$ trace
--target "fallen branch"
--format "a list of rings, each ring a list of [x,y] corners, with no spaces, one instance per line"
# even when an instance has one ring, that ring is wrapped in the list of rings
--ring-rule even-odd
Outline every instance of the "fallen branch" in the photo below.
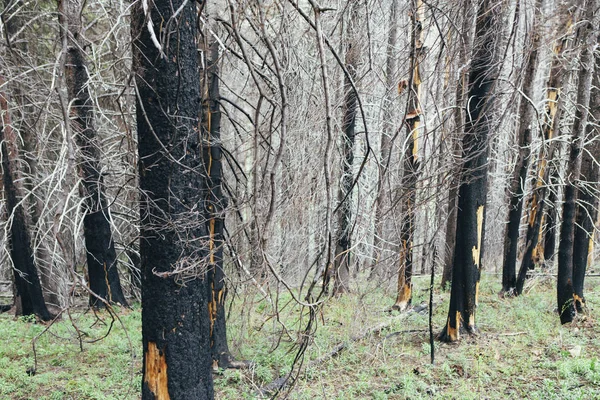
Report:
[[[307,368],[314,367],[336,357],[351,344],[358,341],[374,335],[379,335],[382,331],[390,326],[395,322],[413,313],[419,313],[428,307],[427,304],[422,304],[411,309],[390,321],[375,326],[358,335],[353,336],[347,341],[340,342],[330,351],[326,354],[308,363]],[[258,395],[263,396],[267,396],[273,393],[277,393],[283,389],[289,382],[290,375],[289,373],[279,377],[270,383],[258,389]],[[427,330],[408,330],[404,331],[400,331],[389,334],[383,339],[403,333],[409,333],[424,332]]]

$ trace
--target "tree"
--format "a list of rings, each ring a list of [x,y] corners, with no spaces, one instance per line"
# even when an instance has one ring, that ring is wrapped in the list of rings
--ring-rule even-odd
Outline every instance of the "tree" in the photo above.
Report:
[[[335,277],[333,291],[333,295],[340,295],[349,290],[352,222],[352,190],[354,179],[353,173],[355,133],[357,110],[357,94],[353,88],[351,80],[355,83],[357,76],[358,63],[360,56],[360,45],[357,31],[359,4],[350,5],[350,16],[346,24],[346,33],[347,37],[345,63],[349,75],[344,77],[344,107],[342,125],[343,137],[341,138],[342,144],[342,175],[338,193],[338,228],[334,264],[334,271]]]
[[[94,126],[94,110],[88,87],[89,78],[84,51],[84,40],[81,30],[81,16],[83,4],[80,0],[59,0],[58,5],[62,40],[66,47],[64,66],[69,102],[71,106],[71,115],[70,126],[79,149],[77,166],[81,179],[81,189],[85,200],[84,223],[84,235],[87,253],[87,262],[90,291],[90,306],[101,308],[105,306],[103,300],[109,303],[117,303],[127,306],[127,301],[122,290],[118,270],[117,258],[111,228],[108,203],[106,197],[98,144],[97,132]]]
[[[573,257],[573,285],[575,308],[578,313],[585,311],[584,285],[586,270],[592,257],[591,250],[593,249],[595,225],[597,220],[599,203],[598,197],[600,173],[598,165],[600,158],[600,131],[599,127],[600,119],[600,55],[596,50],[595,59],[595,74],[593,72],[588,124],[586,129],[585,142],[583,150],[580,181],[577,190],[577,201]]]
[[[531,100],[533,93],[538,54],[540,36],[539,27],[541,15],[542,1],[537,0],[535,4],[534,15],[532,22],[532,30],[529,38],[526,42],[526,58],[522,80],[523,84],[521,91],[522,94],[518,114],[519,118],[517,134],[518,150],[517,158],[509,185],[509,209],[508,222],[504,239],[504,249],[502,287],[502,292],[507,295],[513,295],[516,285],[516,267],[520,225],[523,207],[524,189],[527,177],[531,148],[533,115],[535,110]]]
[[[454,258],[454,251],[456,244],[456,230],[458,207],[458,191],[460,184],[460,174],[461,166],[459,162],[461,154],[461,143],[459,135],[452,135],[450,139],[449,151],[451,156],[451,165],[449,173],[450,184],[448,196],[447,216],[445,236],[445,243],[444,264],[441,283],[441,287],[445,289],[448,283],[452,278],[452,269]],[[455,131],[461,133],[464,128],[465,114],[464,116],[465,93],[467,88],[468,70],[465,65],[471,52],[473,39],[472,0],[464,0],[462,6],[462,25],[458,37],[458,42],[460,43],[458,64],[460,69],[458,75],[455,95],[456,97],[456,104],[453,114]]]
[[[7,95],[0,91],[0,135],[2,166],[2,179],[8,214],[12,219],[10,226],[10,251],[13,267],[14,284],[16,290],[14,296],[17,315],[35,315],[46,322],[53,318],[46,306],[44,299],[37,269],[34,260],[34,255],[23,203],[23,192],[21,175],[18,169],[18,139],[12,128],[9,114],[8,99]],[[0,88],[5,84],[4,78],[0,75]]]
[[[416,192],[419,167],[418,142],[420,119],[422,114],[420,101],[421,83],[420,63],[423,57],[423,5],[421,0],[413,0],[411,16],[412,22],[409,80],[405,83],[408,89],[407,112],[405,118],[407,133],[406,147],[404,153],[402,184],[402,218],[400,234],[400,261],[398,273],[397,292],[397,299],[392,308],[403,312],[410,304],[412,299],[413,249],[415,222]],[[404,91],[404,84],[400,82],[399,90]]]
[[[226,199],[222,191],[222,152],[220,135],[221,125],[220,97],[219,88],[219,46],[216,40],[210,40],[206,35],[203,53],[203,64],[207,67],[202,71],[201,78],[202,111],[201,115],[203,164],[208,185],[204,201],[206,215],[205,222],[209,237],[209,263],[207,276],[209,288],[208,307],[210,319],[210,344],[213,363],[213,367],[228,368],[231,364],[231,357],[227,342],[225,307],[227,292],[223,263],[224,229]]]
[[[514,294],[518,295],[522,294],[523,287],[529,270],[533,269],[538,257],[539,248],[538,243],[543,222],[545,203],[551,200],[555,194],[553,190],[548,201],[546,197],[551,170],[558,171],[552,164],[557,150],[557,144],[553,139],[557,137],[562,107],[562,98],[561,94],[565,77],[562,56],[568,45],[569,32],[573,23],[572,15],[562,19],[557,31],[561,36],[555,43],[553,50],[553,58],[549,76],[546,87],[546,99],[545,116],[542,126],[542,135],[545,144],[540,148],[533,192],[530,201],[527,219],[527,229],[525,241],[524,252],[516,281]]]
[[[468,102],[467,107],[465,130],[463,142],[463,163],[459,190],[456,241],[454,256],[450,303],[447,323],[439,336],[440,340],[450,342],[457,341],[463,328],[469,334],[476,332],[475,318],[485,229],[485,213],[487,186],[488,137],[491,127],[490,113],[494,106],[493,88],[498,76],[497,53],[497,39],[501,32],[500,17],[503,9],[490,0],[481,0],[478,7],[471,66],[469,74]]]
[[[214,395],[211,372],[210,319],[208,308],[209,282],[206,275],[210,264],[210,239],[206,227],[203,194],[207,193],[207,188],[198,121],[201,100],[196,37],[197,33],[196,3],[178,0],[174,1],[158,0],[150,5],[145,0],[132,5],[133,66],[137,100],[136,107],[141,198],[141,236],[140,249],[142,276],[142,333],[144,353],[142,399],[212,399]]]
[[[597,28],[600,22],[599,0],[589,0],[584,2],[586,14],[577,35],[582,48],[579,63],[580,67],[577,91],[576,109],[572,128],[569,161],[567,167],[567,184],[565,189],[558,258],[557,299],[561,323],[564,324],[572,321],[576,313],[575,303],[583,303],[583,299],[575,292],[574,283],[575,232],[576,228],[578,191],[576,183],[580,176],[582,164],[582,156],[584,136],[588,120],[592,81],[592,77],[594,73],[594,51],[597,44],[598,34]],[[585,273],[585,265],[578,265],[578,282],[582,293],[583,287],[583,277]]]

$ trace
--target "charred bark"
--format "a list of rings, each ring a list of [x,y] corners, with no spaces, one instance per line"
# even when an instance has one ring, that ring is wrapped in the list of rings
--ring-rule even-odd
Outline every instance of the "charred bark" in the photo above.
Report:
[[[23,190],[30,193],[34,192],[38,161],[36,151],[39,139],[35,131],[35,126],[31,121],[35,120],[32,102],[21,82],[15,80],[8,85],[13,100],[18,106],[12,116],[13,127],[18,131],[22,144],[21,158],[25,163]],[[28,226],[35,256],[35,262],[38,268],[45,298],[48,303],[59,306],[64,302],[64,296],[60,291],[56,276],[52,272],[52,260],[46,243],[42,241],[35,243],[35,238],[40,229],[39,225],[42,221],[42,212],[44,205],[38,193],[27,196],[27,214],[30,216]],[[6,29],[6,40],[9,51],[7,57],[15,66],[21,70],[29,67],[24,60],[29,53],[29,44],[22,31],[26,26],[28,21],[23,15],[24,3],[20,0],[4,0],[5,9],[1,16]]]
[[[600,122],[600,56],[596,51],[595,60],[595,69],[592,80],[590,104],[589,108],[590,112],[585,138],[585,144],[582,159],[581,175],[578,187],[573,256],[573,282],[574,300],[576,311],[580,313],[585,311],[584,282],[587,267],[590,263],[594,240],[594,234],[598,213],[599,182],[600,175],[598,165],[600,158],[600,130],[597,126]]]
[[[441,285],[444,290],[448,284],[452,279],[452,269],[454,258],[454,251],[456,243],[456,230],[458,207],[458,194],[460,183],[460,177],[461,167],[460,163],[461,153],[461,144],[459,132],[461,133],[464,128],[465,114],[464,116],[465,93],[467,88],[468,70],[465,66],[470,55],[472,45],[473,23],[471,16],[472,4],[472,0],[464,0],[461,33],[459,40],[461,44],[459,54],[459,70],[456,91],[456,106],[454,112],[454,122],[456,134],[452,136],[450,148],[451,155],[450,168],[450,184],[448,196],[447,216],[445,236],[445,249],[444,262]]]
[[[8,98],[4,93],[0,91],[0,139],[2,162],[2,178],[6,200],[7,213],[12,219],[10,226],[10,255],[12,260],[15,288],[14,301],[18,315],[35,315],[45,321],[51,320],[52,316],[47,309],[42,290],[37,269],[34,260],[34,256],[24,208],[22,198],[23,191],[20,174],[18,170],[18,158],[17,137],[12,128],[9,115]],[[4,83],[4,79],[0,75],[0,88]]]
[[[560,95],[562,88],[565,74],[561,57],[567,46],[569,37],[568,33],[571,28],[573,22],[570,15],[559,28],[559,32],[563,34],[562,38],[555,43],[554,50],[554,56],[547,85],[545,119],[542,128],[542,136],[545,142],[539,152],[536,178],[528,212],[527,223],[527,229],[525,241],[525,248],[518,274],[515,289],[516,296],[522,294],[523,288],[528,272],[533,269],[540,257],[538,244],[541,231],[548,188],[547,184],[550,170],[548,164],[553,162],[557,148],[556,142],[551,140],[557,136],[562,106],[562,99]]]
[[[360,45],[356,39],[357,35],[355,31],[358,23],[358,4],[351,6],[350,17],[347,23],[347,38],[345,61],[349,76],[345,76],[344,81],[345,98],[344,103],[344,114],[342,124],[343,135],[341,143],[343,159],[341,184],[338,191],[338,230],[336,242],[336,251],[334,263],[334,272],[335,276],[332,294],[338,296],[349,290],[351,248],[352,216],[351,204],[352,196],[351,192],[354,179],[353,174],[355,133],[357,110],[357,96],[350,80],[356,81],[358,61],[360,53]]]
[[[105,193],[104,178],[101,172],[100,155],[97,130],[94,126],[94,110],[88,87],[89,77],[83,48],[84,44],[81,32],[81,14],[83,5],[80,0],[59,0],[58,5],[62,40],[67,43],[64,64],[67,89],[71,111],[70,125],[79,149],[78,162],[78,169],[81,179],[80,189],[85,200],[84,222],[84,235],[86,248],[89,285],[91,292],[89,302],[92,307],[103,308],[106,302],[127,306],[127,301],[122,290],[118,271],[117,258],[111,230],[108,202]]]
[[[531,152],[530,146],[532,138],[531,126],[533,122],[534,107],[530,100],[533,96],[534,83],[537,64],[539,44],[538,22],[541,16],[542,0],[537,0],[535,6],[532,36],[525,47],[532,47],[525,65],[525,70],[522,78],[523,84],[519,110],[519,123],[517,133],[517,139],[519,150],[510,183],[509,196],[509,212],[504,244],[503,263],[502,292],[509,295],[514,293],[516,286],[516,267],[520,225],[523,207],[524,189],[528,171]]]
[[[140,251],[142,275],[142,331],[144,358],[143,367],[142,399],[210,399],[214,397],[211,371],[210,318],[208,310],[209,288],[207,274],[210,264],[210,239],[206,227],[203,193],[208,193],[199,130],[200,103],[201,99],[196,37],[197,29],[196,3],[180,0],[170,1],[158,0],[148,5],[145,1],[132,4],[133,70],[135,74],[141,207]]]
[[[418,149],[418,137],[421,113],[420,94],[421,83],[420,66],[423,55],[423,42],[422,31],[423,13],[421,0],[413,0],[412,9],[412,19],[410,65],[408,87],[407,113],[405,117],[407,136],[403,165],[403,174],[401,182],[402,191],[402,218],[400,234],[400,256],[397,286],[397,296],[396,301],[392,308],[403,312],[412,302],[413,249],[417,176],[419,168]]]
[[[463,163],[459,193],[457,227],[449,313],[446,326],[440,334],[438,339],[448,342],[459,341],[461,330],[471,334],[476,332],[475,318],[485,229],[485,212],[487,189],[487,176],[489,145],[488,137],[491,127],[491,118],[488,114],[493,109],[494,99],[492,90],[498,76],[499,70],[497,63],[497,38],[501,31],[499,20],[503,9],[490,0],[481,0],[478,8],[471,68],[469,74],[468,106],[463,143]]]
[[[210,318],[210,345],[213,364],[213,368],[228,368],[231,364],[231,357],[227,342],[225,306],[227,291],[223,266],[224,234],[225,211],[227,202],[222,190],[223,168],[222,170],[221,120],[218,60],[219,62],[218,42],[212,40],[211,44],[206,43],[204,53],[205,59],[203,64],[206,68],[201,75],[202,101],[202,151],[203,163],[208,183],[205,199],[206,227],[209,237],[209,263],[207,276],[209,288],[208,297],[208,310]]]
[[[597,29],[600,14],[598,7],[600,2],[596,0],[585,1],[586,17],[579,28],[578,38],[583,47],[580,58],[580,65],[576,109],[572,130],[572,139],[567,170],[567,184],[565,189],[558,258],[557,300],[561,323],[564,324],[572,321],[576,313],[575,302],[579,299],[575,298],[573,278],[574,247],[577,201],[578,190],[576,184],[581,172],[584,135],[588,119],[591,92],[592,76],[594,72],[594,50],[597,43],[598,34]]]

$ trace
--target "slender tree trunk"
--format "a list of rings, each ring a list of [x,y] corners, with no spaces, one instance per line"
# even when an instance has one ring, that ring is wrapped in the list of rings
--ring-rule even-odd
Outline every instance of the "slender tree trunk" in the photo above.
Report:
[[[334,263],[335,280],[332,295],[341,295],[349,290],[352,222],[352,202],[351,191],[354,178],[353,174],[354,152],[355,132],[357,109],[357,96],[347,75],[344,82],[345,99],[344,104],[344,115],[342,123],[342,153],[343,157],[342,174],[342,181],[338,191],[338,200],[339,204],[338,215],[338,230],[336,242],[336,253]],[[358,22],[358,4],[351,6],[349,19],[346,25],[347,42],[346,47],[345,64],[352,81],[356,82],[358,61],[360,54],[360,46],[358,42],[356,33]]]
[[[81,15],[83,4],[80,0],[59,0],[58,5],[62,39],[67,41],[65,60],[65,75],[72,118],[70,122],[79,150],[78,168],[82,183],[81,187],[86,207],[84,218],[84,235],[87,253],[88,276],[90,289],[93,293],[89,300],[91,306],[101,308],[106,305],[100,298],[110,303],[119,303],[126,306],[127,302],[123,293],[118,272],[117,258],[111,231],[109,211],[101,169],[97,133],[94,124],[94,111],[88,88],[89,77],[83,49],[84,44],[81,32]]]
[[[205,173],[208,180],[208,188],[205,201],[206,225],[209,237],[209,267],[207,276],[209,285],[208,308],[210,319],[210,342],[213,364],[213,368],[228,368],[231,363],[231,357],[227,342],[225,306],[227,291],[223,267],[224,231],[226,199],[222,191],[223,170],[222,165],[221,134],[221,121],[218,60],[219,62],[218,41],[213,41],[204,45],[204,52],[205,58],[203,65],[207,66],[202,75],[202,150]]]
[[[586,271],[591,259],[594,239],[595,224],[597,220],[599,201],[599,180],[600,176],[598,164],[600,160],[600,130],[597,126],[600,122],[600,56],[596,50],[595,58],[595,70],[593,74],[589,108],[590,112],[588,124],[586,130],[584,150],[582,156],[581,176],[577,191],[577,201],[573,256],[573,286],[575,307],[577,312],[585,312],[584,283]]]
[[[375,270],[385,254],[385,247],[383,215],[385,201],[387,194],[386,178],[389,166],[390,150],[391,138],[394,130],[393,121],[394,102],[396,87],[396,51],[398,20],[397,18],[398,8],[398,0],[392,0],[390,6],[390,10],[388,38],[386,50],[386,81],[380,149],[380,161],[378,181],[378,190],[374,205],[374,235],[373,244],[374,254],[371,269],[371,275]]]
[[[545,118],[542,128],[542,135],[544,139],[544,145],[540,150],[538,158],[537,173],[527,219],[527,231],[525,241],[525,248],[518,274],[515,289],[515,294],[520,296],[529,270],[533,269],[538,257],[539,248],[538,244],[546,201],[547,185],[549,173],[548,163],[552,163],[557,149],[557,143],[551,140],[557,136],[562,106],[562,100],[560,95],[564,79],[564,73],[562,55],[567,45],[568,38],[567,34],[573,22],[571,18],[565,18],[562,25],[557,31],[565,35],[554,45],[554,55],[547,87]]]
[[[45,322],[53,318],[46,307],[36,266],[34,262],[34,256],[24,208],[22,200],[23,191],[20,174],[18,168],[18,156],[17,137],[12,128],[9,115],[8,98],[4,93],[0,91],[0,138],[3,173],[2,177],[6,199],[7,214],[12,218],[10,225],[10,254],[12,261],[15,287],[16,291],[14,296],[17,315],[36,315]],[[0,88],[5,84],[4,79],[0,75]]]
[[[594,73],[594,51],[597,41],[600,12],[597,10],[600,4],[599,0],[589,0],[585,2],[586,17],[579,28],[579,42],[583,46],[580,59],[579,83],[578,81],[576,110],[572,130],[572,139],[567,170],[567,184],[565,188],[565,193],[561,226],[558,261],[557,296],[558,309],[561,323],[564,324],[572,321],[576,312],[575,302],[584,300],[578,298],[574,291],[574,242],[576,226],[577,192],[576,182],[579,178],[581,172],[583,143],[588,118],[591,93],[592,77]],[[585,275],[585,266],[582,271]]]
[[[545,227],[543,236],[544,240],[543,248],[544,264],[547,267],[552,264],[556,251],[556,236],[558,219],[557,200],[558,202],[557,187],[559,180],[559,169],[553,164],[549,166],[549,189],[547,200],[545,201],[546,207],[545,205],[546,212],[544,222]]]
[[[502,31],[500,23],[502,8],[490,0],[481,0],[478,9],[475,36],[469,80],[469,98],[463,145],[463,165],[459,193],[456,240],[449,312],[446,326],[439,336],[440,340],[450,342],[459,340],[462,327],[468,334],[476,331],[475,319],[485,228],[485,212],[487,189],[487,173],[489,146],[488,138],[491,127],[491,116],[487,115],[494,109],[494,99],[492,91],[498,76],[499,70],[497,63],[497,40]]]
[[[534,15],[532,23],[533,27],[530,39],[526,43],[525,53],[530,49],[524,69],[522,92],[518,115],[518,122],[517,139],[519,150],[510,183],[509,196],[509,208],[508,223],[506,229],[504,245],[502,285],[502,292],[506,295],[512,295],[516,287],[516,267],[520,225],[523,206],[524,189],[527,177],[531,152],[530,146],[532,137],[531,128],[533,121],[534,106],[531,102],[533,95],[535,76],[537,64],[539,44],[539,21],[541,17],[542,0],[537,0],[535,4]]]
[[[456,161],[461,158],[461,143],[459,139],[459,134],[454,134],[451,138],[449,149],[451,153],[450,179],[450,183],[447,208],[448,212],[445,234],[445,245],[444,262],[441,285],[444,290],[448,284],[452,279],[452,273],[454,258],[454,251],[456,243],[456,235],[458,204],[458,194],[460,183],[460,163]],[[458,63],[459,67],[459,75],[456,90],[456,105],[454,111],[454,123],[456,132],[462,132],[465,119],[464,113],[465,95],[465,91],[467,87],[468,71],[465,65],[470,54],[472,44],[473,22],[470,17],[472,8],[472,0],[464,0],[463,7],[462,27],[461,27],[459,59]]]
[[[16,112],[13,116],[13,123],[18,132],[23,145],[22,158],[27,166],[23,186],[26,192],[33,192],[35,185],[35,180],[37,169],[37,156],[36,151],[38,138],[30,121],[34,118],[31,103],[22,85],[17,81],[9,84],[13,100],[17,103]],[[31,223],[29,228],[31,233],[32,245],[35,249],[35,260],[39,270],[45,297],[48,303],[60,306],[64,303],[64,293],[60,293],[58,282],[59,277],[53,274],[51,257],[46,244],[42,241],[36,244],[34,238],[39,231],[42,218],[43,203],[40,195],[34,195],[27,196],[28,207]],[[27,25],[27,20],[23,17],[22,9],[24,5],[21,0],[4,0],[5,10],[1,15],[6,28],[6,38],[10,61],[21,70],[28,68],[22,60],[29,54],[28,40],[19,37],[20,30]]]
[[[211,370],[210,319],[208,310],[209,282],[206,275],[210,264],[209,234],[201,218],[205,216],[203,195],[207,189],[202,156],[202,148],[198,131],[201,100],[196,38],[197,28],[196,3],[183,0],[157,0],[152,3],[136,2],[132,7],[133,66],[137,98],[137,117],[141,206],[140,250],[142,275],[142,333],[144,357],[143,366],[142,399],[210,399],[214,397]]]
[[[400,259],[399,264],[396,301],[392,308],[403,312],[410,305],[412,298],[413,250],[415,219],[415,209],[417,182],[419,166],[418,153],[418,137],[421,112],[420,96],[421,84],[420,65],[423,55],[423,8],[421,0],[413,0],[412,9],[412,27],[411,36],[412,42],[410,58],[410,64],[408,88],[408,105],[405,119],[407,130],[407,143],[404,155],[402,185],[402,219],[400,234]]]

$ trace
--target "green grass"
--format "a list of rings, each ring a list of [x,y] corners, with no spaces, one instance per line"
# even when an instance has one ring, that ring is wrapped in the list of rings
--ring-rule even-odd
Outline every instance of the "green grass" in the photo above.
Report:
[[[290,395],[291,399],[402,399],[406,398],[491,399],[521,398],[544,399],[600,399],[600,329],[594,318],[600,295],[595,288],[598,278],[589,278],[586,294],[592,317],[561,327],[556,313],[554,280],[539,278],[528,285],[530,289],[522,298],[504,299],[498,297],[499,276],[484,276],[476,321],[481,332],[475,337],[463,337],[459,344],[435,343],[435,365],[430,364],[426,313],[397,314],[384,312],[393,302],[394,296],[373,284],[339,299],[328,299],[318,316],[316,332],[311,336],[302,372]],[[131,341],[127,339],[120,322],[116,320],[109,336],[95,343],[84,343],[81,352],[76,329],[66,317],[40,336],[36,343],[38,361],[36,374],[30,377],[27,372],[33,365],[32,339],[47,327],[28,319],[0,315],[0,399],[134,399],[140,396],[141,351],[140,310],[136,307],[132,310],[121,310],[119,314]],[[277,299],[279,318],[275,318],[273,306],[250,294],[235,299],[229,322],[230,347],[236,359],[254,361],[253,367],[246,370],[226,370],[215,373],[215,390],[217,399],[257,399],[257,389],[288,372],[296,350],[295,344],[307,320],[289,294],[282,293]],[[101,322],[93,313],[72,317],[86,342],[106,334],[111,319],[106,313],[100,314]],[[449,292],[435,292],[434,324],[437,333],[445,323]],[[309,362],[329,353],[337,344],[344,341],[349,344],[338,356],[317,364]],[[416,278],[414,305],[426,300],[426,279]],[[350,339],[378,325],[387,326],[380,332],[355,341]]]

